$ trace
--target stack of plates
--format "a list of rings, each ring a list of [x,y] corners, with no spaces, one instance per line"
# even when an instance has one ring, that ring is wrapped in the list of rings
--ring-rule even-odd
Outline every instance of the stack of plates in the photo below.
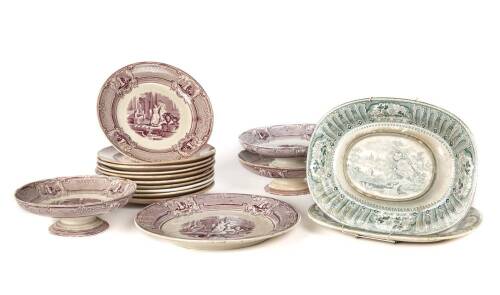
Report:
[[[98,98],[98,115],[100,126],[113,147],[106,148],[98,152],[97,173],[133,180],[137,183],[137,190],[130,202],[146,204],[166,198],[204,191],[212,185],[214,180],[214,159],[215,149],[207,143],[211,135],[213,124],[213,114],[210,100],[201,86],[188,74],[177,68],[166,64],[154,62],[140,62],[123,67],[110,76],[104,84]]]
[[[119,177],[132,180],[137,183],[137,190],[130,202],[138,204],[148,204],[169,197],[174,197],[192,193],[196,193],[204,191],[211,187],[214,183],[215,148],[207,144],[199,152],[192,156],[181,160],[165,162],[146,162],[133,159],[123,155],[112,146],[105,148],[98,152],[97,166],[96,171],[99,174]]]

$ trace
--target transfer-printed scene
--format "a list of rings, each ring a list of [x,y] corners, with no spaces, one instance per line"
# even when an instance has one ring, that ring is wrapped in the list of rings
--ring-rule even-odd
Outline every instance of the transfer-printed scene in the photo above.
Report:
[[[236,238],[244,236],[252,232],[255,226],[253,222],[241,218],[228,216],[226,217],[211,216],[185,223],[181,226],[180,233],[187,236],[195,238],[206,238],[219,239]]]
[[[178,110],[173,102],[168,97],[158,93],[150,92],[146,92],[138,96],[135,96],[130,102],[128,106],[128,124],[136,133],[144,137],[154,140],[160,140],[169,137],[175,133],[179,126],[180,115]]]
[[[425,145],[411,138],[393,135],[377,135],[364,138],[355,143],[348,154],[347,163],[347,173],[352,183],[360,192],[384,199],[396,200],[405,200],[414,198],[419,196],[426,192],[433,180],[434,170],[434,161],[431,152]]]

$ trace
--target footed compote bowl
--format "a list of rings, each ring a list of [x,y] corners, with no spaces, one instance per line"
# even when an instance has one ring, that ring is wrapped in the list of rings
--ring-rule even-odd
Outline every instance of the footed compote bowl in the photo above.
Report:
[[[238,154],[241,164],[258,175],[273,178],[272,182],[265,186],[265,190],[269,193],[279,195],[302,195],[310,193],[305,179],[306,173],[306,156],[310,137],[314,130],[315,124],[291,124],[289,125],[279,125],[248,130],[239,136],[240,143],[246,149]]]
[[[272,194],[279,195],[301,195],[308,194],[309,192],[306,180],[305,157],[297,158],[276,158],[266,157],[243,150],[238,155],[241,164],[246,168],[254,173],[265,177],[272,178],[271,182],[265,186],[265,191]]]
[[[99,233],[107,229],[110,224],[96,216],[107,213],[116,208],[123,207],[135,192],[136,184],[132,181],[114,177],[100,176],[77,176],[73,177],[64,177],[39,181],[28,184],[18,189],[15,195],[17,201],[20,206],[30,212],[41,215],[53,217],[59,219],[48,228],[52,234],[63,236],[87,236]]]

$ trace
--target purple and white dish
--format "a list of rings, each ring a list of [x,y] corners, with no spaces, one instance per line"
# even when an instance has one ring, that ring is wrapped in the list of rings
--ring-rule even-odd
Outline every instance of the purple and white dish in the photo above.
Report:
[[[208,161],[204,161],[194,166],[189,167],[170,170],[154,171],[138,171],[120,170],[98,163],[97,168],[102,171],[105,172],[120,174],[135,176],[145,176],[166,175],[170,175],[174,174],[177,175],[183,173],[201,169],[205,167],[212,166],[214,165],[215,161],[213,158],[209,158]]]
[[[199,174],[191,176],[175,178],[171,179],[163,180],[134,180],[135,183],[139,186],[158,186],[178,184],[190,181],[197,181],[208,176],[215,173],[213,168],[211,168]]]
[[[198,169],[180,173],[176,174],[149,175],[133,175],[125,173],[110,172],[102,170],[99,166],[96,169],[96,173],[102,175],[118,177],[124,178],[132,180],[171,180],[179,178],[183,178],[197,175],[201,174],[209,170],[213,170],[213,163],[209,164],[199,168]]]
[[[28,211],[35,214],[59,218],[49,229],[51,233],[62,236],[87,236],[96,234],[105,230],[110,226],[107,222],[97,217],[97,215],[105,214],[114,209],[122,207],[129,201],[136,189],[136,184],[131,181],[114,177],[98,176],[77,176],[73,177],[62,177],[34,182],[23,186],[16,191],[15,196],[19,205]]]
[[[132,197],[129,202],[129,204],[142,205],[149,205],[155,203],[161,202],[167,199],[171,199],[184,196],[196,194],[200,194],[208,192],[215,184],[213,181],[211,184],[205,187],[195,190],[186,193],[186,192],[179,193],[174,195],[162,197],[150,197],[146,198],[140,197]]]
[[[174,193],[183,192],[187,190],[200,188],[213,183],[214,182],[214,178],[212,175],[212,177],[195,183],[173,188],[167,188],[157,189],[145,187],[143,187],[136,189],[136,195],[139,194],[157,194]]]
[[[210,250],[223,250],[240,248],[254,245],[287,232],[294,228],[300,220],[300,216],[294,208],[285,202],[271,198],[261,196],[242,194],[218,193],[220,194],[208,194],[194,195],[161,201],[146,207],[137,214],[135,222],[139,229],[157,237],[166,239],[186,248]]]
[[[214,180],[209,181],[205,183],[205,184],[190,188],[171,192],[153,193],[135,193],[133,197],[137,199],[138,198],[146,199],[153,198],[155,199],[160,198],[169,198],[182,196],[198,192],[199,191],[205,189],[214,185]]]
[[[147,162],[157,162],[174,161],[190,157],[203,147],[210,137],[213,124],[213,114],[211,104],[207,95],[200,85],[191,76],[179,69],[166,64],[155,62],[140,62],[123,67],[110,76],[101,88],[98,100],[98,116],[100,124],[105,134],[116,149],[127,156]]]
[[[306,160],[304,157],[288,158],[279,158],[267,157],[244,150],[238,154],[238,156],[241,164],[250,171],[256,174],[273,179],[270,183],[265,186],[266,192],[277,195],[282,195],[286,196],[295,195],[304,195],[309,193],[308,186],[305,179],[306,175]]]
[[[266,127],[250,129],[239,136],[239,141],[245,150],[264,156],[277,158],[298,157],[305,157],[307,153],[310,138],[315,128],[315,124],[290,124],[288,125],[278,125]]]
[[[211,178],[214,179],[214,177],[215,173],[211,173],[206,176],[202,177],[198,179],[188,181],[177,183],[160,185],[142,184],[138,184],[136,181],[137,187],[137,191],[138,191],[146,189],[165,189],[182,187],[193,184],[199,183],[206,180]]]
[[[122,168],[122,170],[137,171],[147,171],[164,170],[172,167],[172,166],[176,167],[177,165],[182,166],[186,165],[186,167],[193,163],[198,163],[214,155],[216,151],[214,147],[206,143],[199,151],[189,157],[178,160],[174,160],[165,162],[147,162],[131,158],[121,153],[114,147],[110,146],[100,150],[97,156],[99,161],[104,163],[108,166],[118,168]]]

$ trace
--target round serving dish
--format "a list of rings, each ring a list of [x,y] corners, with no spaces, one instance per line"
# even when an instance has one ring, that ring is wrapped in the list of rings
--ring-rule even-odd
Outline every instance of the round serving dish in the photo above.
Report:
[[[62,236],[86,236],[100,233],[109,227],[107,222],[97,217],[97,215],[105,214],[116,208],[122,207],[127,203],[134,193],[136,186],[134,182],[114,177],[98,176],[77,176],[73,177],[63,177],[39,181],[28,184],[18,189],[15,194],[18,205],[32,213],[60,219],[49,228],[51,233]]]
[[[403,235],[428,235],[444,231],[460,222],[468,212],[474,196],[476,167],[476,154],[469,129],[458,117],[438,107],[418,101],[392,98],[368,98],[347,103],[330,111],[317,126],[311,140],[307,161],[307,180],[314,200],[324,213],[335,221],[345,225],[367,231]]]
[[[98,116],[101,127],[113,146],[122,153],[133,158],[149,162],[157,162],[174,161],[190,157],[203,147],[210,137],[213,123],[213,113],[209,99],[202,87],[190,76],[181,70],[166,64],[154,62],[140,62],[123,67],[111,75],[104,84],[101,89],[98,100]]]
[[[242,194],[224,194],[205,194],[172,199],[153,204],[145,208],[137,214],[135,221],[139,229],[157,237],[169,240],[183,247],[198,249],[220,250],[247,247],[288,232],[299,222],[300,216],[293,207],[282,201],[266,197]]]
[[[251,152],[259,154],[263,156],[278,158],[297,157],[305,157],[307,152],[310,137],[314,130],[315,126],[314,124],[291,124],[287,125],[278,125],[251,129],[243,133],[239,136],[239,140],[244,149]]]

